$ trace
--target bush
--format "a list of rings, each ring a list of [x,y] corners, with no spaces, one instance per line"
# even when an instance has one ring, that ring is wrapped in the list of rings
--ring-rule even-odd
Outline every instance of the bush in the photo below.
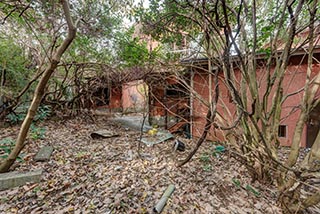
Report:
[[[27,113],[29,106],[30,105],[23,105],[21,106],[17,107],[15,111],[11,113],[6,116],[6,120],[11,124],[17,124],[23,121]],[[50,106],[43,105],[38,108],[37,113],[34,118],[34,121],[42,121],[48,118],[51,114],[51,110]]]
[[[7,158],[11,152],[14,146],[15,146],[15,142],[12,138],[8,137],[9,138],[5,138],[1,140],[0,141],[0,158],[3,159]],[[22,161],[23,160],[22,157],[24,155],[20,154],[17,158],[18,161]]]

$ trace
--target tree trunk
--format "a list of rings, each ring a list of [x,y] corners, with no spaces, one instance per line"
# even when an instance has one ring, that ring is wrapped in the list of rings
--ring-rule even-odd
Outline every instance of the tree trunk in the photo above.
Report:
[[[2,162],[0,166],[0,172],[7,172],[12,165],[15,161],[18,156],[25,145],[25,140],[27,136],[28,131],[36,113],[37,109],[40,104],[45,91],[45,88],[51,76],[57,67],[60,61],[62,55],[67,49],[72,42],[76,35],[76,28],[71,18],[69,7],[69,2],[66,0],[61,0],[61,5],[62,3],[65,18],[67,22],[68,28],[68,34],[66,38],[61,45],[55,52],[48,66],[44,72],[39,82],[35,91],[33,99],[29,108],[26,116],[21,126],[19,134],[14,148],[11,152],[7,159]]]

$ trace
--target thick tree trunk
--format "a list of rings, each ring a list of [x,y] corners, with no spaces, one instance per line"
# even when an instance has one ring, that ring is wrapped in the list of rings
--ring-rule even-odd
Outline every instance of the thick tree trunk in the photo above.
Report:
[[[25,140],[27,136],[28,131],[36,113],[37,109],[40,104],[45,91],[45,87],[47,84],[51,76],[57,67],[62,55],[67,49],[72,42],[76,35],[76,28],[72,21],[69,9],[69,4],[67,0],[61,0],[65,17],[67,22],[68,28],[68,34],[66,38],[61,45],[56,51],[50,61],[50,63],[43,74],[37,86],[32,102],[30,106],[27,114],[21,126],[19,134],[14,148],[7,159],[2,162],[0,166],[0,172],[7,172],[12,165],[15,161],[18,156],[25,145]]]

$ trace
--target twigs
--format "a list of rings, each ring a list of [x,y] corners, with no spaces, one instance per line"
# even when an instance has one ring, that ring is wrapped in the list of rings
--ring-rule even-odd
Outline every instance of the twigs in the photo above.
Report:
[[[147,114],[146,111],[144,111],[143,116],[142,124],[141,125],[139,137],[138,144],[138,148],[137,152],[140,159],[142,158],[141,153],[141,148],[142,140],[141,142],[144,132],[144,127],[146,120],[148,116],[148,112]]]
[[[219,96],[219,90],[218,73],[215,73],[214,76],[215,91],[214,95],[214,99],[212,99],[212,103],[210,103],[210,107],[208,109],[206,117],[206,123],[203,131],[201,136],[197,142],[196,146],[189,154],[186,159],[179,163],[178,162],[178,167],[180,167],[184,165],[191,160],[191,159],[198,150],[202,144],[206,139],[207,135],[210,130],[212,126],[212,123],[214,119],[216,116],[217,107]]]

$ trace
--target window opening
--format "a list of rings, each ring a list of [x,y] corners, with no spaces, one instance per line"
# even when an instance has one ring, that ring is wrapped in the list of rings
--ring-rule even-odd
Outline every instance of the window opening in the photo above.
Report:
[[[281,137],[286,138],[287,136],[287,126],[285,125],[280,125],[278,131],[278,137]]]

